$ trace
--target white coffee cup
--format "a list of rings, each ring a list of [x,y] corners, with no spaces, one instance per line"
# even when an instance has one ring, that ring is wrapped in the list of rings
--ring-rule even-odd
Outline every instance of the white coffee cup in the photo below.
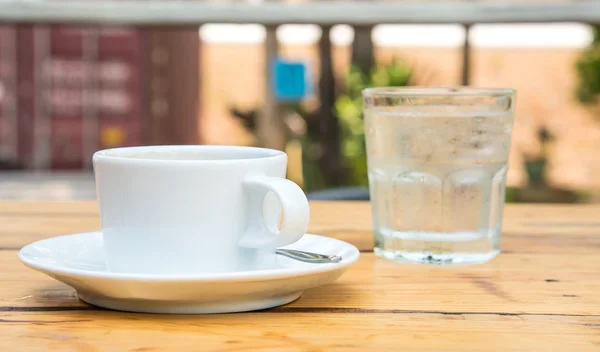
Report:
[[[287,157],[284,152],[262,148],[223,146],[146,146],[109,149],[95,152],[93,162],[104,243],[109,269],[116,272],[155,274],[181,274],[214,273],[275,268],[275,248],[293,243],[303,236],[309,223],[309,209],[306,196],[299,186],[286,179]],[[280,227],[280,212],[284,215]]]

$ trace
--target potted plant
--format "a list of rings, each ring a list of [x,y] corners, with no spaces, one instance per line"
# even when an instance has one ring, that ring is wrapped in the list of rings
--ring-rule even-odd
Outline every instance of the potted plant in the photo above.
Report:
[[[547,153],[548,145],[553,141],[553,137],[546,128],[540,128],[537,136],[541,144],[541,152],[537,155],[528,157],[525,162],[525,169],[527,173],[529,181],[528,187],[512,189],[511,192],[507,192],[507,201],[535,203],[573,203],[579,200],[578,194],[576,192],[551,186],[547,182],[546,172],[547,162]]]

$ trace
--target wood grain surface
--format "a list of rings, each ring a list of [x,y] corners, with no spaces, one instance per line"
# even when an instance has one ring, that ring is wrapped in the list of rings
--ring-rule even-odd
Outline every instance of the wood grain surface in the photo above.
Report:
[[[383,351],[536,351],[544,349],[566,351],[600,351],[600,206],[506,205],[502,254],[489,263],[475,266],[443,267],[396,264],[376,257],[372,252],[370,204],[361,202],[316,202],[311,205],[311,233],[334,237],[353,243],[363,251],[361,258],[335,283],[306,291],[300,299],[288,305],[260,312],[202,316],[171,316],[114,312],[97,308],[79,301],[72,288],[27,268],[17,260],[17,249],[33,241],[58,235],[96,230],[101,227],[95,202],[44,203],[20,202],[0,202],[0,266],[2,273],[0,292],[0,351],[360,351],[364,350]]]

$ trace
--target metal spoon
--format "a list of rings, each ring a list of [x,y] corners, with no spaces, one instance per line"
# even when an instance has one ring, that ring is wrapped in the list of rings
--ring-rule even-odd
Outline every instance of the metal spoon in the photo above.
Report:
[[[276,253],[290,258],[304,262],[311,263],[337,263],[342,260],[342,256],[327,255],[296,250],[286,249],[277,249]]]

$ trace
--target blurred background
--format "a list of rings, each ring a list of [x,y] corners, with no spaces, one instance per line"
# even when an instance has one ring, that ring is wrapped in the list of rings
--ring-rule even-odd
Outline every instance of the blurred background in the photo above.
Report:
[[[442,3],[430,1],[413,2],[371,1],[162,1],[82,1],[54,0],[31,2],[0,0],[0,199],[95,199],[91,155],[97,150],[111,147],[156,144],[206,144],[263,146],[285,150],[289,156],[288,177],[301,185],[312,198],[366,199],[367,174],[359,90],[372,86],[450,86],[509,87],[517,89],[517,106],[509,166],[507,202],[600,202],[600,111],[597,99],[600,89],[600,33],[592,18],[600,19],[600,9],[595,1],[561,2],[518,1],[509,3],[489,1]],[[164,21],[151,17],[163,11]],[[316,25],[305,20],[314,15]]]

